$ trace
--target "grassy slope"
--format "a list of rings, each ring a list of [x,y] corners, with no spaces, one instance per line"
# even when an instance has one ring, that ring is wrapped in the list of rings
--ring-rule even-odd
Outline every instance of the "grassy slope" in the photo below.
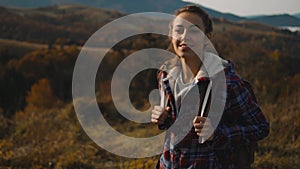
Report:
[[[132,159],[122,158],[109,153],[95,145],[82,130],[76,118],[71,104],[67,104],[59,108],[53,108],[49,110],[45,110],[27,109],[22,112],[17,112],[15,116],[11,119],[6,119],[1,116],[2,121],[0,125],[3,130],[1,130],[0,152],[1,156],[0,161],[0,165],[4,166],[28,168],[35,168],[39,167],[48,168],[154,168],[156,157],[143,159]],[[277,103],[265,103],[262,107],[267,117],[271,123],[271,132],[269,137],[261,142],[258,150],[255,164],[256,168],[293,168],[297,169],[300,165],[298,161],[300,145],[299,129],[300,127],[299,111],[300,107],[298,98],[300,98],[299,90],[296,90],[293,94],[279,99]],[[293,35],[262,25],[251,23],[232,23],[224,21],[220,22],[216,21],[216,38],[221,37],[223,31],[237,30],[243,32],[250,36],[259,36],[267,34],[297,43],[299,40],[299,35]],[[131,136],[137,136],[137,137],[153,135],[159,132],[154,125],[144,126],[129,122],[125,124],[115,124],[116,129]],[[25,52],[48,47],[43,44],[30,43],[11,40],[0,39],[1,45],[13,48],[22,48]],[[69,10],[82,11],[81,15],[87,15],[88,11],[70,6],[61,6],[54,9],[58,11],[65,9]],[[47,18],[55,17],[57,15],[50,9],[38,9]],[[98,17],[95,12],[95,15],[88,15],[84,23]],[[35,15],[31,11],[29,15]],[[107,20],[111,20],[108,16]],[[61,23],[56,26],[61,26]]]

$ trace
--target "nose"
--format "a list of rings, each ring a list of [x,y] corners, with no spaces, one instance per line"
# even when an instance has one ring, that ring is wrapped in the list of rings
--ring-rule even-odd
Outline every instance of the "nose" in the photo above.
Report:
[[[190,36],[189,32],[185,29],[183,33],[181,34],[180,39],[182,41],[186,41],[190,40]]]

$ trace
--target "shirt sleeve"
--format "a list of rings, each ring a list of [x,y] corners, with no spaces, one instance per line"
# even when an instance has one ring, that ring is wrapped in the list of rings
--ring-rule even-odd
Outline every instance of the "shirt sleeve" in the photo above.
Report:
[[[264,115],[261,109],[251,96],[250,92],[244,85],[243,81],[240,80],[236,82],[228,85],[227,92],[227,96],[225,108],[222,119],[224,116],[223,122],[220,122],[218,126],[215,131],[214,135],[213,146],[216,147],[232,147],[237,145],[246,144],[260,140],[266,137],[269,133],[269,124]],[[227,123],[225,119],[231,119],[229,118],[236,119],[233,123]]]

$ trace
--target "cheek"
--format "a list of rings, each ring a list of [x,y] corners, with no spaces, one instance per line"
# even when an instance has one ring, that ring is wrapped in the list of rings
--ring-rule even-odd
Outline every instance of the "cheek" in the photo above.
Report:
[[[176,39],[172,38],[172,44],[175,50],[176,47],[177,49],[177,45],[178,41]]]

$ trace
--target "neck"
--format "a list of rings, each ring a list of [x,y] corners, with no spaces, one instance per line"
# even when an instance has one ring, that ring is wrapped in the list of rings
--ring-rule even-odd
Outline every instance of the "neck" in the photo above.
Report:
[[[182,70],[183,80],[185,83],[190,82],[192,81],[197,74],[200,69],[200,68],[202,64],[203,63],[199,60],[198,59],[190,60],[183,58],[181,58]]]

